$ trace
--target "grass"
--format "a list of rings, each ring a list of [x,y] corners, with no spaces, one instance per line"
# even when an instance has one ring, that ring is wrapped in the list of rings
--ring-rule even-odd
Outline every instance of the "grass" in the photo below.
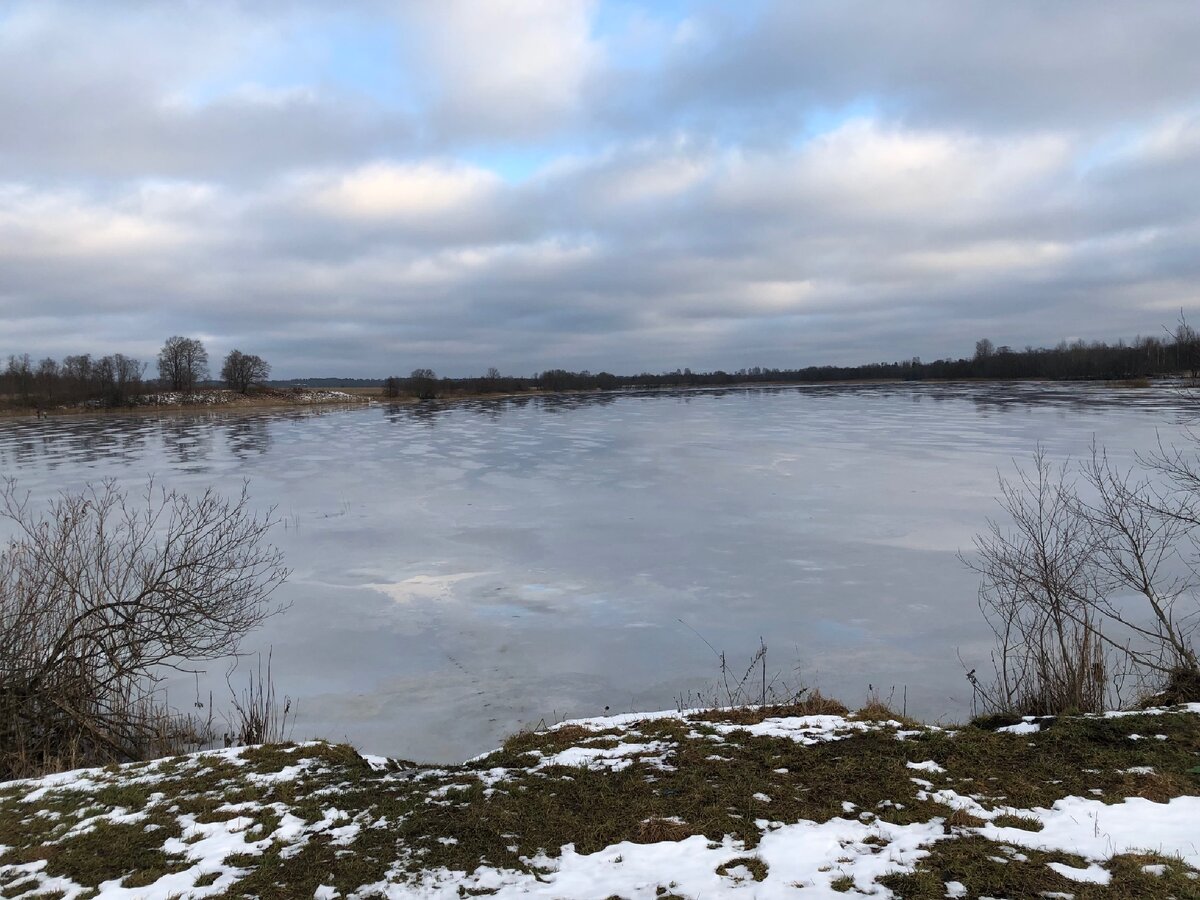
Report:
[[[53,788],[34,801],[24,801],[35,783],[0,784],[0,895],[11,896],[57,876],[89,889],[116,878],[126,887],[146,886],[167,873],[188,873],[195,886],[212,888],[219,876],[197,869],[194,856],[208,848],[211,836],[237,826],[248,848],[222,857],[223,871],[237,875],[227,896],[308,897],[322,884],[346,894],[364,886],[420,879],[440,870],[469,873],[483,866],[545,877],[548,860],[570,843],[578,854],[593,854],[622,843],[647,844],[704,837],[711,847],[730,841],[737,851],[717,867],[717,875],[764,881],[771,872],[756,850],[773,823],[826,822],[839,817],[881,825],[940,822],[943,834],[909,870],[883,876],[880,883],[904,897],[944,897],[950,880],[965,884],[969,896],[1034,896],[1050,890],[1086,897],[1200,896],[1198,875],[1179,860],[1120,856],[1107,863],[1113,882],[1107,887],[1070,882],[1047,864],[1087,865],[1068,856],[1006,849],[981,835],[985,812],[996,825],[1035,833],[1042,824],[1030,811],[1073,795],[1113,804],[1132,796],[1159,802],[1200,792],[1200,716],[1188,713],[1053,719],[1035,734],[1015,735],[974,727],[951,730],[905,725],[901,741],[891,712],[874,707],[851,715],[832,701],[810,698],[802,706],[716,711],[595,730],[576,725],[516,735],[492,755],[464,765],[431,770],[404,764],[377,771],[347,745],[273,745],[241,751],[240,756],[204,755],[94,772],[88,784]],[[781,716],[846,715],[836,739],[810,745],[770,732]],[[971,812],[938,801],[937,790],[976,798]],[[854,879],[833,869],[828,876],[834,890],[856,891]],[[591,755],[591,765],[562,765],[555,760],[566,751]],[[874,835],[862,841],[868,851],[883,852],[888,840]],[[668,872],[658,896],[678,896]],[[1146,873],[1144,866],[1166,866],[1161,875]]]
[[[1053,862],[1086,869],[1087,861],[1067,854],[1000,848],[979,836],[934,844],[931,854],[920,861],[914,873],[885,876],[880,882],[906,900],[940,900],[947,896],[946,883],[957,882],[965,887],[967,897],[1014,897],[1071,896],[1079,900],[1110,898],[1157,900],[1171,896],[1180,900],[1200,897],[1200,882],[1188,876],[1195,873],[1177,860],[1150,855],[1127,855],[1114,857],[1107,867],[1113,879],[1106,885],[1083,883],[1063,876],[1048,866]],[[1151,865],[1164,865],[1163,875],[1150,874],[1143,869]]]
[[[747,870],[752,880],[758,882],[766,880],[769,869],[766,863],[758,857],[750,856],[745,856],[734,858],[720,865],[716,870],[718,874],[730,875],[740,868]]]
[[[797,716],[824,715],[843,716],[849,714],[849,709],[839,701],[826,697],[818,691],[813,690],[795,703],[783,705],[776,704],[740,707],[731,709],[713,709],[700,712],[692,716],[694,720],[750,725],[760,723],[766,719],[781,716]]]

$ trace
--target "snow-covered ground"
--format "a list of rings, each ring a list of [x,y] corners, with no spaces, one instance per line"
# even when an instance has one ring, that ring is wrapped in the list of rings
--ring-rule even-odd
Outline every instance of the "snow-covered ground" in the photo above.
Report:
[[[978,841],[975,858],[1045,884],[1047,896],[1071,896],[1071,886],[1129,892],[1132,877],[1170,893],[1184,883],[1200,894],[1200,783],[1193,776],[1200,751],[1200,704],[1119,716],[1039,721],[1040,729],[950,730],[851,715],[791,714],[789,710],[690,711],[579,720],[515,738],[505,748],[454,768],[426,768],[358,755],[348,748],[312,743],[284,748],[237,748],[115,769],[88,769],[0,785],[0,890],[4,897],[154,898],[258,895],[325,897],[456,898],[476,893],[504,898],[837,897],[853,890],[879,897],[893,896],[894,878],[918,878],[902,894],[953,897],[980,896],[981,877],[942,852],[962,841]],[[1047,802],[1009,802],[1023,792]]]
[[[138,398],[139,405],[160,406],[186,405],[191,406],[209,406],[261,401],[265,399],[272,401],[302,403],[347,402],[357,399],[355,396],[343,391],[325,389],[298,389],[284,392],[274,391],[266,395],[244,395],[230,390],[200,390],[189,393],[176,391],[171,391],[148,394]]]

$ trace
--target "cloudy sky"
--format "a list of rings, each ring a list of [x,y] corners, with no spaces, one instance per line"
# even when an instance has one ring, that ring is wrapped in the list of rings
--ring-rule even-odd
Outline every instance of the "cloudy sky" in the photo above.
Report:
[[[1184,309],[1200,313],[1200,5],[1181,2],[809,2],[805,0],[521,0],[85,2],[0,2],[0,353],[125,352],[150,359],[168,334],[202,336],[215,357],[235,346],[268,357],[278,376],[379,376],[427,365],[442,374],[531,373],[550,367],[619,371],[780,366],[969,354],[978,336],[1014,346],[1161,332]]]

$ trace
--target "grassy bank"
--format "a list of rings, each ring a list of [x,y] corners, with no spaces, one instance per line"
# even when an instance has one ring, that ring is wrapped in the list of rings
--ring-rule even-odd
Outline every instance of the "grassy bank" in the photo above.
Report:
[[[0,785],[0,894],[6,897],[270,897],[530,895],[552,897],[844,896],[955,897],[1200,897],[1200,705],[1116,716],[1046,719],[997,730],[973,726],[945,729],[902,721],[879,708],[850,715],[825,700],[808,706],[619,717],[566,723],[549,731],[518,735],[491,754],[459,766],[431,767],[359,756],[352,748],[321,743],[236,749]]]

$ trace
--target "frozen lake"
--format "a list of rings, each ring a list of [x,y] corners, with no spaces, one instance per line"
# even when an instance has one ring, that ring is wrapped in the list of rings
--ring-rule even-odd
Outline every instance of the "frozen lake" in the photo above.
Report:
[[[1131,390],[1094,386],[925,384],[684,391],[249,414],[231,413],[0,421],[0,470],[40,496],[112,475],[135,487],[147,477],[195,492],[211,485],[233,494],[247,477],[255,507],[275,506],[283,523],[273,535],[295,573],[280,594],[292,607],[250,638],[247,649],[273,647],[276,687],[300,700],[295,737],[347,738],[366,751],[449,762],[490,748],[519,727],[546,719],[673,706],[677,696],[712,685],[717,661],[697,632],[737,663],[747,661],[764,636],[770,669],[856,704],[874,687],[907,692],[909,713],[929,719],[963,717],[971,695],[956,654],[985,668],[990,641],[975,602],[977,579],[956,558],[995,511],[996,473],[1042,444],[1054,459],[1086,452],[1095,435],[1120,460],[1178,434],[1189,402],[1167,388]],[[195,685],[178,683],[170,700],[187,707]],[[212,684],[224,691],[224,670],[217,666]]]

